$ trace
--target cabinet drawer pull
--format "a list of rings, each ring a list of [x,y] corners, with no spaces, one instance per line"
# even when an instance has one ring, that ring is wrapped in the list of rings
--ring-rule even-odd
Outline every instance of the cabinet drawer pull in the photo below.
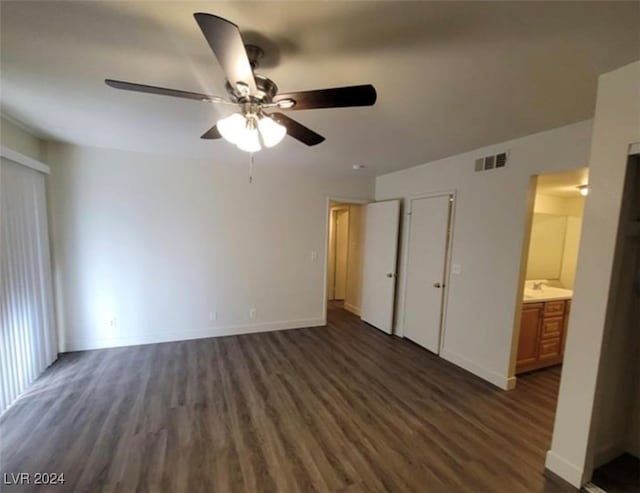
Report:
[[[565,300],[559,301],[545,302],[544,311],[545,316],[550,315],[563,315],[565,308]]]

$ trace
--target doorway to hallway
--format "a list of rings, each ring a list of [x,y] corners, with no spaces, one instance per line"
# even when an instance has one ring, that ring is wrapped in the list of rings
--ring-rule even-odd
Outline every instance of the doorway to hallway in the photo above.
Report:
[[[333,306],[340,305],[356,315],[360,315],[362,282],[362,263],[365,204],[331,201],[329,209],[329,225],[327,271],[327,288],[326,297],[328,302]]]

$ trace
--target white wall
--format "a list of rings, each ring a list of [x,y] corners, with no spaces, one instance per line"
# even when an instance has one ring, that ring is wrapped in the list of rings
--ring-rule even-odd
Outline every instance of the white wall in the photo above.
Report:
[[[376,199],[408,198],[413,195],[456,189],[457,193],[453,231],[452,264],[462,265],[461,275],[450,276],[443,350],[441,356],[503,388],[513,385],[514,379],[510,373],[512,341],[517,301],[521,294],[519,283],[522,250],[525,233],[530,175],[572,169],[587,165],[591,131],[591,120],[579,123],[469,152],[380,177],[376,181]],[[506,150],[510,151],[508,168],[474,173],[474,159]],[[405,222],[402,235],[400,286],[398,307],[402,306],[407,227]],[[403,311],[399,310],[395,322],[396,332],[401,334]]]
[[[247,169],[206,160],[184,159],[52,143],[47,161],[51,163],[51,207],[54,259],[62,349],[69,350],[155,342],[261,330],[321,325],[323,320],[325,256],[327,224],[327,195],[365,199],[372,195],[372,180],[360,177],[325,177],[287,167],[257,168],[252,185],[247,182]],[[256,307],[255,319],[249,318],[249,307]],[[209,319],[212,311],[217,311],[217,320]]]
[[[43,141],[22,127],[19,123],[4,116],[0,117],[0,145],[5,146],[26,156],[39,161],[44,161],[45,153],[44,145]]]
[[[607,372],[607,366],[615,361],[616,354],[607,354],[601,367],[600,360],[610,289],[617,230],[629,144],[640,141],[640,61],[600,76],[594,122],[589,171],[590,193],[586,202],[580,251],[559,396],[551,450],[547,455],[547,468],[576,486],[590,478],[595,445],[592,421],[598,371]]]

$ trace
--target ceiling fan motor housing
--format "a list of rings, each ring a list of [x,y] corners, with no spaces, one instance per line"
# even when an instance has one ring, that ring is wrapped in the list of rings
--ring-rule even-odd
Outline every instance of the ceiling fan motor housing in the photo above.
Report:
[[[252,102],[257,102],[265,104],[271,103],[277,93],[278,89],[277,85],[270,79],[258,74],[254,74],[254,77],[257,89],[257,94],[249,95],[242,94],[238,88],[233,86],[227,80],[226,85],[226,89],[232,101],[237,103]]]
[[[249,44],[245,44],[245,49],[251,68],[255,70],[255,69],[259,67],[259,63],[260,59],[264,57],[264,51],[259,47],[255,45]]]

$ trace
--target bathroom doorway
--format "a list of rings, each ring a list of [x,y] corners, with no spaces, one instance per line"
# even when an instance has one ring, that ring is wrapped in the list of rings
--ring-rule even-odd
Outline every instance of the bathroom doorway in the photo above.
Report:
[[[365,204],[330,201],[329,208],[329,222],[326,295],[328,309],[344,309],[360,317],[362,278]]]
[[[525,237],[522,260],[522,294],[516,318],[512,362],[512,375],[521,375],[536,371],[548,370],[555,373],[559,381],[559,368],[562,364],[572,301],[584,207],[588,191],[588,168],[582,168],[567,172],[540,175],[533,178],[530,202],[530,221]]]

